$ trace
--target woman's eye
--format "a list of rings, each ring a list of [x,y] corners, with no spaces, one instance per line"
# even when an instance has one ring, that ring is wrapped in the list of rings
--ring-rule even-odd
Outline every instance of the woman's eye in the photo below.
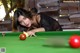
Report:
[[[24,25],[24,23],[22,22],[19,24]]]
[[[21,24],[22,22],[23,21],[18,22]]]
[[[25,20],[27,18],[22,18]]]

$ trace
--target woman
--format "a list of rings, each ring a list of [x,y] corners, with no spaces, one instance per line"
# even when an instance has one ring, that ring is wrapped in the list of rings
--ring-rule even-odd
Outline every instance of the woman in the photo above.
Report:
[[[62,29],[58,22],[54,19],[48,16],[42,14],[32,15],[33,14],[29,11],[23,10],[25,9],[18,8],[14,13],[14,28],[18,30],[19,31],[25,31],[29,34],[27,35],[33,36],[31,35],[35,35],[36,32],[49,31],[62,31]]]

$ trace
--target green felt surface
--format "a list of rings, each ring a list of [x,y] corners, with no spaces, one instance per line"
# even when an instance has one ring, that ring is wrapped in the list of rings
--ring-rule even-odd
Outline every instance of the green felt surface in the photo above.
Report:
[[[78,31],[71,31],[69,32],[40,32],[36,33],[37,37],[28,37],[26,40],[22,41],[19,39],[19,34],[21,34],[21,32],[20,32],[6,33],[6,36],[2,37],[1,32],[0,35],[0,48],[5,47],[6,49],[6,53],[80,53],[80,48],[76,49],[70,48],[69,43],[68,45],[68,40],[70,36],[71,35],[76,34],[80,35],[80,32]],[[56,37],[60,38],[64,38],[65,42],[65,46],[63,47],[56,47],[48,45],[47,46],[48,41],[46,44],[46,40],[52,38],[54,38],[50,40],[54,40],[55,37],[58,38]]]

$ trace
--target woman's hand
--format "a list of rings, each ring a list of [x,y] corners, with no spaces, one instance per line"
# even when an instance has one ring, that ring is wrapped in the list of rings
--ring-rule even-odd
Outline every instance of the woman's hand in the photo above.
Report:
[[[27,32],[23,32],[25,35],[27,33],[27,37],[36,36],[35,33],[36,32],[31,31],[27,31]]]
[[[35,29],[34,29],[30,31],[24,32],[26,33],[22,32],[25,34],[27,34],[27,38],[29,35],[31,37],[32,36],[36,36],[35,33],[37,32],[41,32],[46,30],[43,28],[37,28]]]
[[[35,36],[35,32],[31,31],[29,31],[27,32],[30,37],[33,36]]]

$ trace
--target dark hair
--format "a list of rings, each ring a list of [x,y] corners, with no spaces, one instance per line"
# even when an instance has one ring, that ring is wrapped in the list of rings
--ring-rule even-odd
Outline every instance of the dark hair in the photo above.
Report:
[[[25,17],[26,18],[32,19],[32,17],[31,12],[21,8],[17,8],[14,13],[14,21],[13,25],[14,29],[17,29],[18,25],[19,26],[23,28],[25,28],[25,27],[20,25],[18,21],[18,17],[21,15]]]
[[[15,10],[14,15],[15,18],[17,18],[21,15],[27,17],[28,18],[32,18],[31,12],[21,8],[17,8],[19,9]]]
[[[39,11],[35,8],[33,8],[30,10],[34,13],[37,13]]]

